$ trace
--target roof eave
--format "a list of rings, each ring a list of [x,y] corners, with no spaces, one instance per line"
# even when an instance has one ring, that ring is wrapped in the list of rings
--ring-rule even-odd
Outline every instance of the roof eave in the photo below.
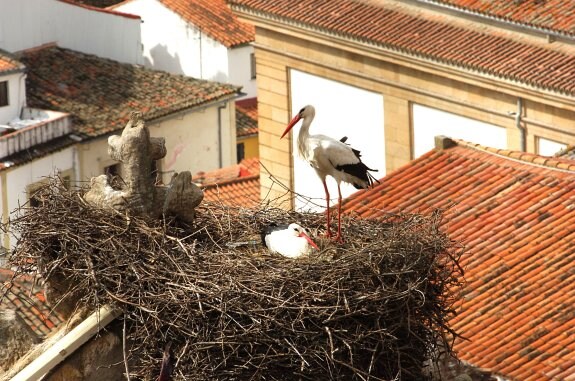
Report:
[[[452,63],[446,62],[389,46],[373,43],[347,35],[328,31],[322,28],[315,27],[286,18],[280,17],[251,9],[244,6],[232,4],[232,8],[241,19],[263,28],[273,30],[296,37],[306,36],[305,38],[324,45],[326,39],[331,40],[330,47],[334,45],[339,48],[369,56],[377,60],[385,59],[386,61],[414,69],[440,75],[500,92],[504,92],[510,95],[540,102],[544,101],[551,105],[565,108],[575,112],[575,94],[564,93],[518,80],[507,79],[502,76],[492,75],[485,72],[480,68],[466,67]],[[256,43],[255,47],[262,49],[268,48]],[[289,55],[284,50],[280,54]],[[307,59],[298,55],[297,59]]]

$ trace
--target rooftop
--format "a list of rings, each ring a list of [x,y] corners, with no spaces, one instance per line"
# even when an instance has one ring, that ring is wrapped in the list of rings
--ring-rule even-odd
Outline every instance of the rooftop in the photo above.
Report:
[[[256,208],[260,203],[260,173],[259,158],[243,159],[239,164],[209,172],[200,172],[193,177],[193,181],[201,186],[204,193],[204,200],[210,202],[220,202],[226,205],[243,207],[248,208]]]
[[[290,27],[310,31],[315,34],[352,41],[359,44],[441,66],[448,66],[476,77],[493,78],[515,85],[571,97],[575,96],[575,53],[571,47],[553,45],[526,39],[512,38],[501,30],[490,29],[460,20],[454,22],[453,17],[408,6],[402,2],[386,0],[369,1],[353,0],[321,0],[312,2],[308,0],[227,0],[233,9],[243,17],[265,21],[283,28]]]
[[[145,120],[149,121],[175,113],[203,106],[212,102],[233,99],[240,91],[240,87],[152,70],[140,66],[122,63],[54,46],[50,46],[22,52],[21,61],[28,67],[27,86],[27,98],[29,106],[71,113],[74,121],[74,132],[85,137],[96,137],[105,135],[121,130],[127,122],[132,111],[143,112]]]
[[[433,150],[383,178],[373,189],[356,193],[343,202],[343,211],[368,218],[400,211],[430,213],[437,208],[445,210],[444,227],[452,239],[461,242],[467,248],[461,259],[467,283],[461,296],[462,302],[451,326],[468,340],[456,340],[455,349],[461,359],[475,366],[491,370],[510,379],[533,381],[568,379],[575,371],[575,254],[573,221],[575,217],[575,162],[567,159],[490,148],[461,141],[442,140],[451,148]]]
[[[473,13],[498,18],[509,22],[522,24],[538,28],[555,31],[575,36],[575,2],[571,1],[557,0],[516,0],[512,1],[508,0],[428,0],[429,2],[441,5],[450,6],[454,8]]]
[[[251,99],[236,101],[236,121],[237,137],[241,138],[258,134],[258,123],[257,102],[257,98],[251,98]]]
[[[3,309],[12,309],[39,338],[43,338],[56,330],[56,329],[64,320],[47,305],[45,297],[40,288],[34,284],[34,278],[27,276],[21,276],[11,283],[14,272],[4,268],[0,268],[0,307]]]
[[[253,25],[239,21],[235,14],[234,15],[224,0],[158,0],[178,14],[187,21],[196,26],[205,33],[228,48],[249,43],[255,41],[255,29]]]
[[[0,49],[0,75],[4,74],[8,74],[12,72],[22,72],[25,70],[25,66],[10,54]]]

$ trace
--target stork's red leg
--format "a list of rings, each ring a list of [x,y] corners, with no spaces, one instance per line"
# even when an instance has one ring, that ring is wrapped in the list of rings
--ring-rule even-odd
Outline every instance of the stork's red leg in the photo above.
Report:
[[[322,182],[324,187],[326,198],[327,210],[326,208],[327,222],[327,226],[326,237],[331,238],[330,225],[330,210],[329,201],[330,197],[327,185],[325,179]]]
[[[340,189],[340,185],[338,181],[338,231],[337,236],[335,240],[339,243],[343,243],[344,242],[341,234],[341,211],[342,197]]]

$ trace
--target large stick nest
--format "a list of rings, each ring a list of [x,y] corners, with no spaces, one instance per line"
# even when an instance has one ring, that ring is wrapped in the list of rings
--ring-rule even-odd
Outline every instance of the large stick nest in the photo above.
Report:
[[[238,209],[216,204],[202,204],[198,209],[194,227],[183,226],[175,221],[147,221],[141,218],[106,212],[88,206],[82,199],[82,190],[67,191],[59,181],[53,180],[35,195],[40,205],[34,208],[20,207],[19,215],[11,221],[11,229],[19,233],[20,238],[11,260],[24,272],[32,271],[36,263],[46,281],[68,285],[66,290],[79,297],[79,304],[91,308],[108,303],[124,311],[129,348],[131,378],[155,380],[161,367],[163,347],[170,341],[174,362],[174,379],[215,380],[315,380],[320,379],[343,380],[422,380],[428,378],[425,363],[436,360],[439,353],[452,351],[448,338],[455,335],[448,326],[462,273],[458,265],[460,250],[440,228],[441,212],[430,215],[390,215],[378,220],[365,220],[347,216],[342,219],[346,242],[341,245],[315,237],[322,251],[296,260],[269,254],[258,242],[261,228],[270,222],[299,222],[315,235],[322,231],[325,221],[324,214],[298,213],[263,207],[257,210]],[[248,245],[238,246],[232,244],[247,241]]]

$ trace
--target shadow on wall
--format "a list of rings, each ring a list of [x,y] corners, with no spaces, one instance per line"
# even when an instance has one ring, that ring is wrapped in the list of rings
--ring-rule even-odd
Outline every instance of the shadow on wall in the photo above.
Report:
[[[197,57],[198,63],[193,65],[198,67],[189,68],[186,72],[198,73],[193,75],[187,74],[182,65],[178,53],[170,54],[166,45],[156,44],[150,51],[150,57],[144,57],[144,65],[149,68],[156,70],[162,70],[174,74],[185,75],[191,77],[224,83],[230,83],[228,73],[222,71],[218,71],[214,74],[207,75],[209,69],[212,68],[201,68],[199,63],[200,57]],[[242,84],[234,83],[230,84],[239,86]]]
[[[160,44],[158,44],[150,50],[151,59],[148,57],[144,57],[145,66],[157,70],[161,70],[166,71],[170,73],[185,75],[184,70],[180,62],[180,56],[176,53],[173,55],[169,52],[167,46]]]
[[[211,81],[215,81],[225,83],[230,83],[229,78],[228,74],[224,72],[220,71],[219,71],[214,75],[213,75],[209,78],[205,78]],[[232,83],[230,84],[234,85],[239,86],[242,84]]]

